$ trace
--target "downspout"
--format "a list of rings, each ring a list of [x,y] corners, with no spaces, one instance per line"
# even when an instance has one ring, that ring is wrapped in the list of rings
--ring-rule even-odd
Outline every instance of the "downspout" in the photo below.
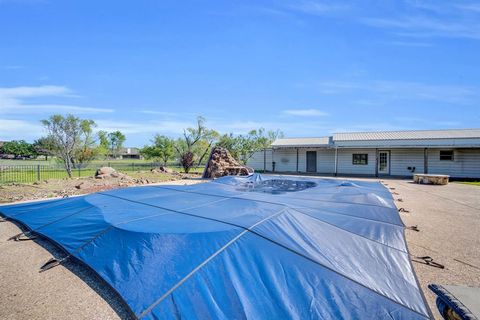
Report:
[[[378,170],[379,158],[379,154],[378,149],[375,149],[376,153],[376,157],[375,172],[375,177],[378,177],[379,175]]]
[[[263,173],[267,172],[266,171],[266,146],[264,149],[264,164]]]
[[[299,148],[296,148],[296,171],[298,174],[299,170]]]
[[[428,174],[428,148],[424,148],[424,174]]]
[[[274,150],[276,149],[272,148],[272,172],[275,172],[275,165]]]
[[[336,145],[335,150],[335,161],[334,172],[334,176],[337,176],[338,164],[338,148]]]

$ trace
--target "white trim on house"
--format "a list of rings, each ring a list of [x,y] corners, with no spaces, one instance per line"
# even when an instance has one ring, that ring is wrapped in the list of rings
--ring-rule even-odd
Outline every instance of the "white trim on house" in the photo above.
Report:
[[[429,173],[446,174],[456,178],[480,178],[480,129],[462,129],[460,130],[393,131],[384,132],[336,134],[331,137],[279,139],[273,143],[271,148],[257,153],[249,160],[247,164],[257,170],[263,171],[290,172],[306,173],[307,159],[306,155],[307,151],[316,151],[316,173],[320,174],[341,175],[363,175],[378,176],[382,175],[401,176],[410,176],[416,173]],[[453,150],[453,160],[440,159],[440,152],[445,150]],[[387,169],[384,162],[379,168],[379,152],[388,153]],[[352,156],[359,153],[363,156]],[[352,157],[357,159],[355,164]],[[381,158],[385,159],[384,153]],[[358,159],[369,159],[360,161]]]

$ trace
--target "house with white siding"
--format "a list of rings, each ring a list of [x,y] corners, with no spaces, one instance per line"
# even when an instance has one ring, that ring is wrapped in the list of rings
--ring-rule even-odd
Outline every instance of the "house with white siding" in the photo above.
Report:
[[[427,130],[337,133],[332,136],[315,138],[292,138],[278,139],[272,144],[271,148],[255,153],[246,164],[259,171],[294,173],[312,173],[328,175],[348,175],[408,177],[416,173],[447,174],[454,178],[480,178],[480,129],[456,129],[454,130]]]

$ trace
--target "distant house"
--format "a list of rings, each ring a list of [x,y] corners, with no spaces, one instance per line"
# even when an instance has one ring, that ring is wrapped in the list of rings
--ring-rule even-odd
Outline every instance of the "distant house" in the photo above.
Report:
[[[14,159],[15,157],[14,155],[8,154],[3,153],[2,148],[2,147],[6,141],[0,141],[0,159]]]
[[[398,176],[402,177],[411,176],[415,173],[447,174],[454,178],[480,178],[480,129],[461,129],[457,130],[432,130],[365,132],[339,133],[327,137],[313,138],[289,138],[276,140],[269,149],[257,153],[246,163],[254,169],[281,172],[314,173],[332,175]]]
[[[142,156],[140,155],[139,148],[131,147],[127,147],[129,148],[123,148],[117,156],[118,159],[142,159]]]

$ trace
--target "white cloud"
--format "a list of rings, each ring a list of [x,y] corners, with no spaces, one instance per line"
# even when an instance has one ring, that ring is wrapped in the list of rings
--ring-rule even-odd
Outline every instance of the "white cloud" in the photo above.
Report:
[[[459,38],[480,39],[480,24],[476,21],[458,19],[444,20],[446,19],[439,20],[435,18],[420,16],[408,16],[410,17],[380,18],[365,18],[361,20],[364,24],[378,28],[384,28],[403,31],[397,33],[398,35],[414,37],[444,37]]]
[[[66,95],[72,92],[68,88],[63,86],[46,85],[44,86],[39,86],[35,87],[27,86],[14,87],[4,88],[0,88],[0,97],[15,98],[35,97],[44,96],[59,96]]]
[[[26,100],[30,98],[49,97],[56,97],[69,98],[76,97],[69,88],[62,86],[45,85],[47,86],[38,86],[34,87],[30,86],[25,86],[4,88],[0,88],[0,111],[3,114],[9,114],[26,115],[34,113],[39,113],[52,112],[85,114],[86,113],[106,113],[113,112],[113,109],[103,108],[88,107],[73,105],[49,103],[28,103]]]
[[[344,3],[340,5],[338,1],[334,2],[333,1],[317,0],[304,0],[288,6],[290,9],[304,13],[314,15],[323,15],[335,12],[347,10],[351,7]]]
[[[33,140],[37,138],[42,135],[42,127],[39,122],[31,122],[22,120],[10,119],[0,119],[0,140],[2,141],[17,140],[21,139],[28,140]]]
[[[472,3],[468,4],[459,4],[455,6],[458,8],[466,11],[470,11],[476,13],[480,13],[480,4],[478,3]]]
[[[148,114],[152,115],[169,116],[175,115],[175,113],[171,112],[162,111],[152,110],[141,110],[140,113]]]
[[[101,120],[96,121],[98,126],[98,130],[110,131],[114,131],[119,130],[126,134],[155,134],[157,133],[171,135],[178,135],[182,133],[184,128],[191,127],[195,124],[193,120],[191,121],[171,120],[163,121],[121,121]]]
[[[286,115],[294,116],[309,117],[313,117],[326,116],[329,114],[325,112],[317,109],[290,109],[288,110],[283,110],[282,113]]]
[[[87,107],[71,105],[53,104],[34,104],[32,105],[23,105],[24,110],[28,110],[33,111],[40,110],[43,112],[48,112],[71,113],[84,114],[89,113],[110,113],[114,112],[114,109],[108,108],[101,108]]]
[[[433,45],[430,43],[425,42],[409,41],[387,41],[383,42],[383,43],[391,45],[409,47],[430,47]]]
[[[379,80],[375,81],[360,80],[356,81],[324,81],[319,83],[319,89],[322,94],[343,94],[351,92],[359,92],[373,94],[377,98],[403,100],[426,100],[442,102],[461,103],[467,103],[475,100],[478,96],[478,89],[473,87],[468,86],[436,84],[430,84],[418,82],[396,81]]]
[[[384,2],[377,6],[363,6],[353,1],[331,0],[300,0],[292,2],[282,3],[280,11],[291,13],[301,13],[316,16],[335,18],[354,23],[366,25],[374,28],[385,29],[396,38],[404,39],[405,37],[422,38],[444,37],[453,38],[463,38],[480,40],[480,3],[463,1],[458,4],[454,1],[416,0],[409,0],[397,2]]]

